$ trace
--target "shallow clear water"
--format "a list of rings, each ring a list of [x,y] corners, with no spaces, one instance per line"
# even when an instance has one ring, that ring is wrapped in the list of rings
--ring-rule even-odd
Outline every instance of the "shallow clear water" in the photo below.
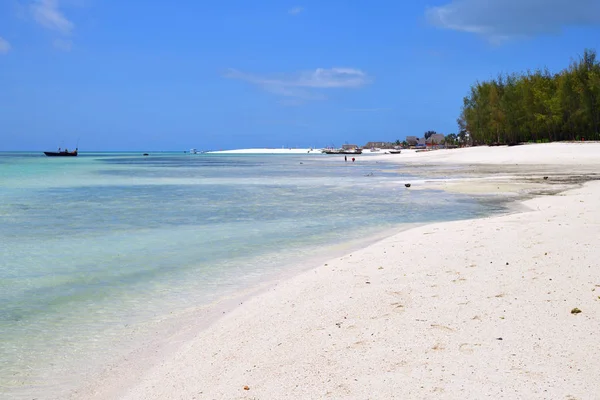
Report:
[[[106,353],[125,325],[134,325],[185,308],[206,304],[309,258],[334,245],[364,238],[403,224],[475,217],[504,210],[501,204],[449,193],[405,189],[403,183],[412,177],[402,175],[401,166],[371,163],[344,163],[340,158],[321,155],[293,156],[154,154],[146,158],[137,153],[80,154],[78,158],[49,158],[34,153],[0,153],[0,350],[0,393],[29,394],[29,389],[54,385],[55,377],[96,352]]]

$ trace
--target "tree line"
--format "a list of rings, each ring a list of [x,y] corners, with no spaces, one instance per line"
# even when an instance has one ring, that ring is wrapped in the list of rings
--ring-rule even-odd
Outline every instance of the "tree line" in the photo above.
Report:
[[[547,69],[519,74],[503,74],[492,80],[474,83],[471,88],[469,95],[464,98],[462,111],[458,121],[460,133],[474,144],[515,144],[523,142],[546,142],[572,140],[600,140],[600,64],[595,50],[585,50],[582,56],[567,68],[552,75]]]

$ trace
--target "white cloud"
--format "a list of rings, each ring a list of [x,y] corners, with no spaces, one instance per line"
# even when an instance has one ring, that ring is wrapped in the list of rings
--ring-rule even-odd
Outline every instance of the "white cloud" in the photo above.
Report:
[[[289,10],[288,9],[288,14],[293,15],[297,15],[303,12],[304,10],[304,8],[299,6],[296,6]]]
[[[295,83],[299,86],[327,88],[342,87],[359,87],[368,83],[369,79],[365,73],[358,69],[346,68],[335,68],[327,69],[318,68],[314,72],[307,74],[303,74],[300,79]]]
[[[344,88],[357,88],[370,83],[371,79],[363,72],[357,69],[349,68],[335,68],[327,69],[319,68],[313,71],[274,77],[268,77],[249,74],[231,68],[224,76],[233,79],[239,79],[256,85],[272,93],[285,97],[306,100],[322,100],[326,98],[324,94],[319,91],[323,89]]]
[[[66,35],[70,34],[74,28],[74,24],[68,19],[59,8],[58,0],[35,0],[31,6],[31,12],[33,17],[36,22],[48,29],[56,31]]]
[[[351,68],[335,68],[327,69],[319,68],[314,71],[301,73],[288,76],[282,76],[270,78],[244,73],[231,68],[225,76],[229,78],[233,78],[245,80],[255,84],[281,86],[282,87],[300,87],[321,88],[344,87],[355,87],[362,86],[368,83],[369,79],[365,73],[360,70]]]
[[[0,37],[0,54],[5,54],[9,52],[11,48],[11,47],[10,43],[6,40],[4,38]]]
[[[429,8],[426,12],[427,19],[433,25],[443,28],[481,35],[493,42],[500,42],[515,37],[528,37],[543,34],[559,33],[563,28],[571,26],[587,26],[600,25],[600,1],[595,0],[454,0],[446,5]]]

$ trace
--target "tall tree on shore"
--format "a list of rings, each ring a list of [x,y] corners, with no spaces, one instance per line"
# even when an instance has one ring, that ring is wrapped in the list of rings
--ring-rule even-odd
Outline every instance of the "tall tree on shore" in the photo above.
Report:
[[[582,56],[566,69],[554,75],[547,70],[528,71],[522,74],[499,75],[496,79],[472,84],[469,95],[464,98],[461,114],[457,121],[459,126],[458,142],[467,137],[475,144],[490,144],[495,143],[512,144],[520,142],[546,142],[560,140],[578,140],[582,138],[600,140],[600,63],[595,50],[585,50]]]
[[[444,141],[445,145],[450,146],[455,146],[457,143],[458,138],[456,134],[454,133],[449,133],[451,134],[446,135],[444,139]]]

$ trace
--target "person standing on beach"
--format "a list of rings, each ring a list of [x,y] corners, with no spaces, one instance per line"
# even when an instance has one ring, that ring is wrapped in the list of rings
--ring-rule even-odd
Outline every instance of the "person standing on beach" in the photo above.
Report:
[[[345,162],[347,162],[347,156],[344,156]]]

